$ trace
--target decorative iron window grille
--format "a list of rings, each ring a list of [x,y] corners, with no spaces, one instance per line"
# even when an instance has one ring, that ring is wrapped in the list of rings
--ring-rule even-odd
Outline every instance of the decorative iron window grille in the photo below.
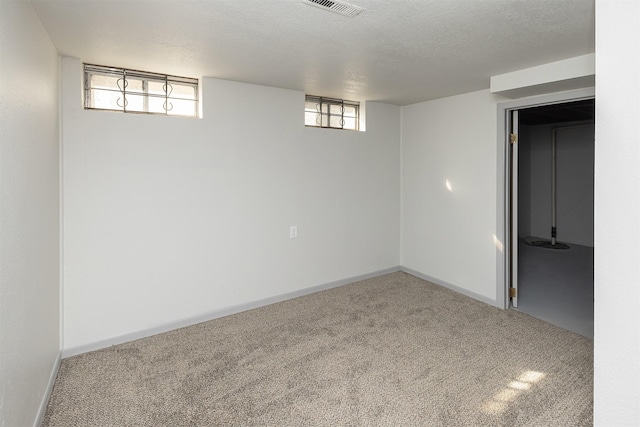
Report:
[[[194,78],[180,77],[148,72],[88,64],[84,64],[85,80],[85,109],[97,109],[115,111],[139,113],[168,115],[198,117],[198,80]]]
[[[318,96],[306,95],[305,100],[305,125],[312,127],[333,128],[338,129],[355,130],[359,130],[359,103],[357,102],[338,99],[328,98]]]

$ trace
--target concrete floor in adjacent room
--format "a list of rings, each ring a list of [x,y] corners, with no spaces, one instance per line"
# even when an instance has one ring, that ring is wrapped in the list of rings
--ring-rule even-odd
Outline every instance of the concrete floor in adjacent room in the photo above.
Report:
[[[518,249],[518,310],[589,338],[593,339],[594,319],[594,247],[569,244],[570,248],[564,250],[530,246],[521,240]]]

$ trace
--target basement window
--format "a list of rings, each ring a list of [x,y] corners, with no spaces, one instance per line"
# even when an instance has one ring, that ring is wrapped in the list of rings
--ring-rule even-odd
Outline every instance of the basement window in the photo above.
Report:
[[[119,68],[87,64],[84,64],[85,109],[95,109],[133,113],[156,114],[178,116],[198,117],[198,79],[183,77]]]
[[[359,130],[359,103],[340,99],[328,98],[318,96],[306,95],[305,100],[305,126],[327,128],[351,130]]]

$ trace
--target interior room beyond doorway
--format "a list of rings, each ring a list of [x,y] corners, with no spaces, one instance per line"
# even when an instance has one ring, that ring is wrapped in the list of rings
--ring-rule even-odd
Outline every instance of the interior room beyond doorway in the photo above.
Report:
[[[517,278],[518,282],[518,310],[593,339],[594,248],[594,98],[519,110],[518,137],[518,196],[517,200],[518,232]]]

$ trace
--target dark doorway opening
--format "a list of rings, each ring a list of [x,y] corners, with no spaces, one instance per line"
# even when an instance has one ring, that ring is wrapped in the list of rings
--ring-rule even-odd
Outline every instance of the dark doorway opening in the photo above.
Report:
[[[593,338],[593,311],[594,195],[594,139],[595,99],[577,101],[527,108],[518,110],[518,198],[511,203],[517,203],[517,218],[518,254],[517,258],[518,310],[585,336]]]

